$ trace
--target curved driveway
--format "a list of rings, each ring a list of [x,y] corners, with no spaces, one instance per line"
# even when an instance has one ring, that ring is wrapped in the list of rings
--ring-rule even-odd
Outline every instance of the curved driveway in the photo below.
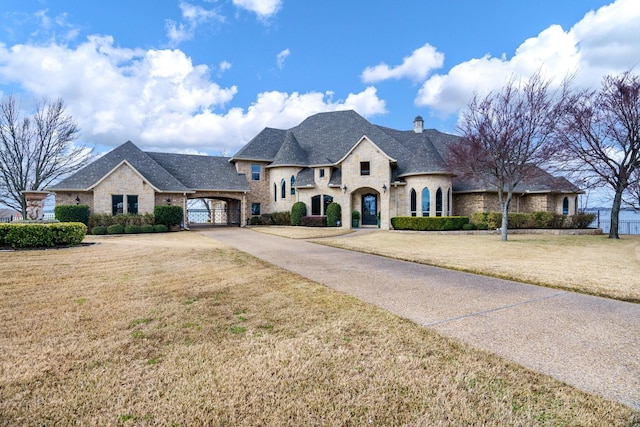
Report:
[[[314,244],[308,241],[283,238],[240,228],[217,228],[198,231],[203,234],[278,266],[375,305],[446,335],[502,356],[519,364],[600,396],[640,409],[640,304],[633,304],[438,268]]]

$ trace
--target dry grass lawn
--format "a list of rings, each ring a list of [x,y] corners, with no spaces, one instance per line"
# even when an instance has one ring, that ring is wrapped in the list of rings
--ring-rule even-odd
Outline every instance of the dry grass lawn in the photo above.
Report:
[[[12,251],[0,252],[0,425],[40,426],[45,425],[386,425],[631,425],[640,421],[640,415],[626,407],[583,392],[436,333],[293,274],[274,267],[196,233],[164,234],[86,238],[96,245],[56,250]]]
[[[295,238],[308,234],[312,238],[328,237],[317,240],[318,243],[405,260],[520,281],[640,303],[640,236],[624,236],[619,240],[613,240],[601,235],[574,236],[511,234],[508,242],[501,242],[499,235],[446,234],[378,231],[346,238],[336,238],[334,233],[322,236],[322,231],[303,231],[290,228],[255,228],[259,231]]]

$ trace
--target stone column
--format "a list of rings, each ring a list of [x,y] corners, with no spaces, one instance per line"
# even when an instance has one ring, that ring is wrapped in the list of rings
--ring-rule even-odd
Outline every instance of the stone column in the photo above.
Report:
[[[44,200],[50,193],[47,191],[22,191],[23,196],[25,197],[26,205],[26,218],[24,219],[31,220],[42,221],[44,218]]]

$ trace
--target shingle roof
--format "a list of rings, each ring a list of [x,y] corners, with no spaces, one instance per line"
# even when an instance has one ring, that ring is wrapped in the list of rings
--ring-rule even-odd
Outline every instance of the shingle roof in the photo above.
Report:
[[[179,181],[154,160],[146,153],[142,151],[134,144],[130,140],[99,158],[74,174],[55,185],[48,187],[49,190],[87,190],[94,186],[116,167],[124,161],[128,162],[135,169],[148,180],[151,185],[161,191],[175,191],[179,192],[190,191],[187,187]]]
[[[314,114],[290,130],[279,130],[266,128],[237,153],[231,160],[260,160],[271,163],[268,166],[279,166],[290,165],[311,167],[336,164],[347,155],[352,148],[365,136],[374,143],[391,158],[397,161],[398,167],[395,172],[398,176],[423,173],[448,173],[444,160],[432,142],[430,137],[441,138],[442,134],[436,131],[418,134],[413,131],[400,131],[374,125],[352,110]]]
[[[229,162],[230,158],[213,156],[176,154],[166,153],[155,153],[151,152],[147,154],[188,188],[192,190],[240,191],[250,191],[244,174],[239,174],[233,164]]]
[[[248,191],[249,187],[243,175],[238,174],[234,166],[229,163],[229,158],[219,157],[158,153],[147,153],[140,150],[133,142],[129,141],[104,155],[69,177],[46,189],[54,191],[71,190],[87,190],[94,186],[120,164],[126,161],[148,181],[150,185],[163,192],[189,192],[202,189],[222,191]]]
[[[580,189],[564,177],[556,177],[541,169],[536,168],[535,173],[524,179],[515,187],[514,192],[519,193],[553,192],[556,193],[582,193]],[[462,176],[455,178],[453,182],[453,191],[458,192],[472,192],[497,191],[497,188],[493,181],[492,177],[488,174],[484,178],[476,176],[472,179],[466,179]]]

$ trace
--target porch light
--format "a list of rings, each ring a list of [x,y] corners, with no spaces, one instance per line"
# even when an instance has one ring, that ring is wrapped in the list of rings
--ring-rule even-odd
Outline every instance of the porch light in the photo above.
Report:
[[[167,205],[171,205],[171,199],[169,198],[166,199]]]
[[[383,183],[382,188],[384,193],[386,193],[387,189],[386,183]]]
[[[75,199],[76,204],[77,206],[80,202],[80,199],[78,195]]]
[[[345,185],[344,184],[342,188],[344,194],[345,193],[347,192],[347,186]]]

